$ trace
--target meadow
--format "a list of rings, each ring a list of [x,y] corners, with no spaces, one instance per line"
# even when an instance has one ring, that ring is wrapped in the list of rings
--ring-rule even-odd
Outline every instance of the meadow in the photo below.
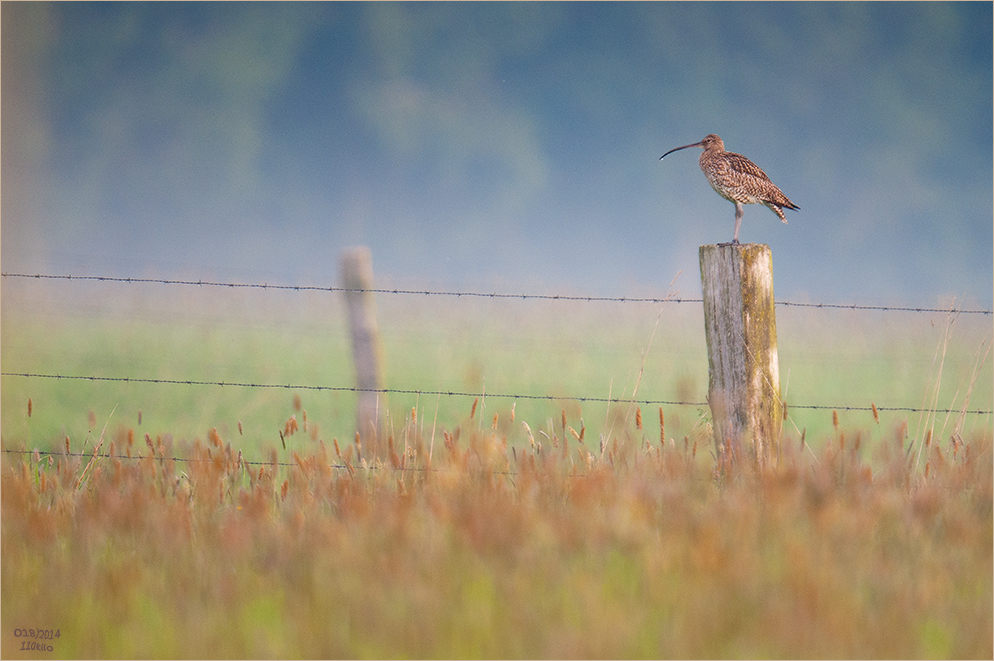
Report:
[[[717,467],[709,437],[706,354],[699,305],[378,298],[389,388],[468,392],[458,397],[391,393],[383,398],[393,443],[387,457],[368,457],[354,438],[354,393],[344,391],[200,386],[3,377],[2,398],[2,601],[0,631],[3,657],[946,657],[991,657],[994,619],[991,416],[933,411],[991,408],[990,318],[778,308],[781,381],[789,407],[779,469],[761,476],[740,465]],[[73,283],[72,288],[5,282],[1,316],[2,371],[273,384],[348,386],[353,378],[341,301],[331,294],[193,289],[183,291]],[[804,409],[805,405],[923,407],[923,412]],[[614,404],[580,401],[581,397],[619,398]],[[661,405],[629,403],[634,399],[690,403]],[[555,401],[502,395],[555,395]]]

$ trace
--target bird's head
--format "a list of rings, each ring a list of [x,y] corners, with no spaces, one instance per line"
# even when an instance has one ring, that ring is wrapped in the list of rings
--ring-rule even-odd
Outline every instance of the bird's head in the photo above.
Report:
[[[724,147],[722,139],[717,134],[708,134],[704,139],[699,142],[679,147],[672,149],[661,156],[660,160],[667,155],[676,151],[692,147],[701,147],[707,150],[715,150],[720,152],[724,151]]]

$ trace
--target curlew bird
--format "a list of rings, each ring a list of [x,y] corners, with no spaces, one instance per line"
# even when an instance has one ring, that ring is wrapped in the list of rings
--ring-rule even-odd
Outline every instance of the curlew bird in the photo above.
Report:
[[[699,163],[712,188],[722,197],[734,203],[736,208],[733,244],[739,244],[738,236],[743,214],[743,204],[763,204],[779,216],[783,223],[788,223],[782,208],[799,210],[769,178],[764,171],[747,158],[739,154],[725,151],[723,142],[720,137],[714,134],[708,134],[702,141],[673,149],[665,153],[660,159],[673,152],[692,147],[702,147],[704,151],[700,156]]]

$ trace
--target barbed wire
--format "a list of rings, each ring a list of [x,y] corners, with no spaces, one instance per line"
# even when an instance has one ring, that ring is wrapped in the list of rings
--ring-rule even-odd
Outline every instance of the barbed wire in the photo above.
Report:
[[[77,452],[67,452],[60,450],[55,451],[35,449],[29,450],[18,450],[5,448],[1,451],[7,454],[26,455],[36,454],[40,457],[52,456],[57,457],[74,457],[87,458],[91,457],[102,458],[111,458],[125,460],[135,460],[152,459],[156,461],[177,461],[187,463],[212,463],[215,459],[201,458],[190,458],[167,456],[143,455],[145,454],[129,455],[116,453],[112,455],[107,453]],[[276,462],[253,460],[247,460],[243,456],[240,460],[242,464],[251,466],[255,465],[262,466],[277,465],[283,467],[291,467],[298,464],[287,462]],[[348,469],[344,464],[329,464],[329,467],[337,469]]]
[[[83,452],[71,452],[34,449],[17,450],[4,448],[2,452],[9,455],[37,455],[41,457],[74,457],[87,458],[94,457],[104,459],[135,460],[152,459],[159,462],[166,461],[189,463],[213,463],[215,458],[203,458],[147,455],[140,454],[136,455]],[[349,466],[344,463],[338,464],[323,464],[329,468],[351,472],[359,469],[364,470],[390,470],[404,472],[442,472],[449,469],[444,468],[423,466],[409,466],[393,467],[375,459],[374,462],[356,466]],[[249,460],[242,457],[235,457],[231,460],[246,466],[261,466],[300,467],[296,462]],[[494,470],[493,474],[504,475],[517,475],[517,471],[503,470]]]
[[[553,395],[540,395],[521,393],[514,393],[384,388],[362,388],[351,386],[339,386],[296,384],[284,384],[195,380],[52,374],[23,372],[0,372],[0,376],[11,377],[77,380],[96,382],[111,382],[171,385],[300,390],[432,396],[490,398],[553,401],[573,401],[583,403],[605,403],[610,404],[633,403],[643,405],[656,405],[701,407],[708,406],[707,402],[702,402],[604,397]],[[994,411],[981,409],[967,410],[950,408],[866,406],[795,404],[787,402],[788,409],[849,411],[874,411],[919,413],[927,411],[934,413],[960,413],[980,415],[991,415]]]
[[[702,303],[703,299],[675,297],[623,297],[556,294],[505,293],[468,291],[445,291],[379,288],[353,288],[330,286],[302,285],[286,285],[262,283],[239,283],[215,281],[128,277],[9,273],[3,272],[0,276],[10,278],[89,281],[134,284],[150,284],[271,290],[372,293],[379,294],[503,299],[635,303]],[[921,306],[881,306],[871,305],[795,302],[777,300],[774,304],[786,307],[794,307],[867,311],[992,315],[994,311],[983,309],[933,308]]]
[[[702,299],[637,297],[614,297],[556,294],[517,294],[490,292],[416,290],[407,289],[371,288],[370,289],[329,286],[301,285],[285,285],[262,283],[238,283],[196,280],[180,280],[149,278],[57,275],[8,273],[1,273],[2,277],[90,281],[124,283],[152,283],[157,284],[207,287],[236,288],[355,293],[369,293],[407,295],[529,300],[533,299],[570,301],[603,302],[660,303],[666,302],[685,303],[702,303]]]
[[[362,388],[351,386],[341,386],[261,383],[195,380],[117,377],[82,375],[70,375],[31,373],[1,372],[0,376],[115,382],[197,386],[324,391],[431,396],[492,398],[556,401],[572,401],[598,403],[627,403],[634,401],[624,398],[583,397],[513,393],[474,392],[446,390],[403,389],[393,388]],[[706,406],[706,402],[668,401],[663,400],[634,400],[638,403],[647,405]]]

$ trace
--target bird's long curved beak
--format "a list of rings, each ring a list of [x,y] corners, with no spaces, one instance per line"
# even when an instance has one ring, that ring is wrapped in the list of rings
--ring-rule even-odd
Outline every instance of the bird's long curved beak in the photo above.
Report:
[[[670,150],[661,156],[660,159],[661,160],[667,155],[676,151],[692,147],[701,147],[704,145],[700,142],[695,143],[675,148]]]

